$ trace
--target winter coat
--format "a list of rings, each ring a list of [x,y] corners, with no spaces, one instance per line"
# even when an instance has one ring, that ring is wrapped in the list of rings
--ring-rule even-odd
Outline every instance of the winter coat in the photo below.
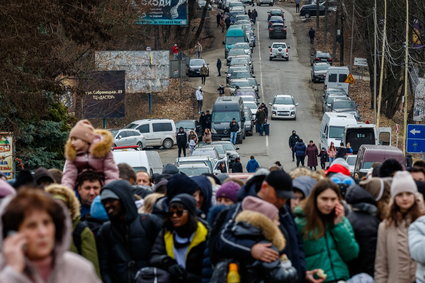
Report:
[[[71,222],[68,211],[64,212],[67,216],[65,222],[63,234],[60,243],[55,243],[53,265],[51,273],[47,282],[43,280],[33,264],[28,260],[25,261],[26,265],[23,272],[19,273],[6,264],[3,254],[0,257],[0,282],[27,283],[54,283],[58,282],[71,283],[100,283],[101,281],[97,276],[94,268],[91,262],[80,256],[74,253],[69,251],[69,244],[71,240]],[[12,199],[13,195],[3,200],[0,210],[0,219],[1,221],[4,210]],[[0,236],[0,245],[2,246],[4,240],[3,236]],[[0,230],[2,227],[1,223]]]
[[[190,178],[198,185],[198,187],[200,190],[204,200],[200,209],[199,209],[200,214],[198,216],[205,220],[206,220],[207,216],[209,210],[212,205],[212,195],[213,195],[211,182],[210,182],[206,176],[200,175],[202,176],[194,176]]]
[[[374,268],[376,248],[378,228],[380,221],[378,217],[378,209],[376,205],[376,202],[370,193],[359,186],[355,185],[349,189],[346,195],[346,202],[351,205],[351,211],[347,216],[353,228],[356,240],[359,245],[359,257],[349,262],[348,265],[351,276],[361,273],[366,273],[373,277],[374,275]]]
[[[195,93],[196,99],[197,100],[203,100],[203,91],[199,89],[198,90],[197,89]]]
[[[294,147],[295,155],[298,157],[305,157],[306,153],[306,145],[302,142],[297,142],[295,146]]]
[[[347,149],[344,147],[340,147],[337,151],[336,156],[334,157],[339,158],[345,158],[345,157],[347,153]]]
[[[352,227],[348,219],[344,217],[340,223],[326,227],[325,234],[316,240],[312,235],[306,235],[305,229],[307,221],[305,217],[301,206],[298,206],[295,210],[296,219],[295,220],[299,230],[304,240],[304,248],[306,264],[306,269],[311,270],[321,268],[327,275],[327,279],[323,282],[342,280],[346,280],[350,277],[348,268],[346,263],[356,258],[359,252],[359,247],[355,239]]]
[[[212,119],[212,115],[210,114],[205,114],[205,122],[206,128],[207,128],[211,129]]]
[[[320,162],[324,163],[328,161],[329,155],[328,157],[327,151],[323,150],[321,150],[318,156],[320,157]]]
[[[176,138],[178,147],[185,147],[187,145],[188,137],[186,132],[185,131],[181,132],[180,131],[176,134]]]
[[[307,166],[309,166],[314,167],[318,165],[317,159],[318,153],[318,149],[314,143],[312,146],[310,145],[307,146],[306,152],[308,159]]]
[[[243,172],[243,168],[241,162],[234,162],[232,166],[232,173],[241,173]]]
[[[202,279],[202,267],[204,252],[207,247],[208,230],[207,226],[200,221],[197,221],[197,229],[194,233],[186,254],[186,265],[185,269],[186,273],[186,280],[183,282],[192,283],[200,283]],[[156,240],[152,250],[150,262],[152,265],[165,270],[169,270],[174,265],[178,263],[175,259],[173,247],[174,247],[173,232],[170,231],[164,228],[160,233]]]
[[[246,168],[247,172],[252,173],[256,172],[256,170],[260,167],[258,162],[254,159],[250,159],[247,163]]]
[[[205,131],[204,134],[202,138],[202,141],[205,143],[211,143],[212,141],[212,133],[210,132],[206,133]]]
[[[139,215],[131,193],[131,185],[126,181],[120,180],[104,187],[103,190],[107,189],[119,196],[122,207],[124,210],[124,221],[109,221],[103,224],[99,231],[99,255],[102,278],[104,283],[130,283],[135,282],[134,279],[136,272],[143,267],[149,266],[150,252],[161,227],[161,222],[154,215]]]
[[[385,220],[381,222],[378,229],[378,233],[377,248],[375,262],[375,279],[376,283],[390,283],[411,282],[415,281],[416,264],[409,253],[408,236],[408,227],[411,221],[407,220],[403,220],[397,228],[393,225],[388,227]]]
[[[418,283],[425,283],[425,216],[421,216],[423,217],[418,218],[415,222],[410,225],[408,232],[408,239],[410,255],[416,262],[416,279]]]
[[[95,140],[91,144],[88,152],[77,153],[71,144],[71,140],[69,138],[65,146],[65,153],[66,161],[64,167],[62,181],[61,180],[62,185],[66,186],[72,189],[75,189],[76,180],[83,171],[92,170],[104,176],[105,184],[107,184],[119,178],[119,172],[111,151],[113,140],[112,134],[108,131],[104,130],[95,130],[96,134]]]
[[[230,132],[237,132],[239,129],[239,125],[236,121],[235,123],[231,122],[230,122],[229,126],[230,130]]]
[[[222,63],[220,59],[218,59],[216,65],[218,69],[221,69],[222,65]]]
[[[208,68],[205,66],[203,66],[200,68],[200,72],[201,76],[207,76],[208,74]]]
[[[263,110],[258,110],[256,114],[256,123],[257,123],[261,125],[265,123],[266,123],[267,115],[266,117],[266,112]]]
[[[300,139],[298,135],[296,134],[292,134],[289,138],[289,147],[292,149],[299,140]]]
[[[329,147],[327,151],[328,157],[331,158],[335,158],[336,156],[336,149],[332,149]]]

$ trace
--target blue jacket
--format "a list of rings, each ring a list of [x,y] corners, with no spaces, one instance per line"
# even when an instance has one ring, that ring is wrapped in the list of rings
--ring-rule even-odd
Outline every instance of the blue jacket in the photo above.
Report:
[[[302,142],[297,142],[294,147],[295,155],[298,157],[302,157],[306,155],[306,145]]]
[[[254,159],[250,159],[247,164],[246,166],[247,172],[252,173],[253,173],[260,167],[258,162]]]

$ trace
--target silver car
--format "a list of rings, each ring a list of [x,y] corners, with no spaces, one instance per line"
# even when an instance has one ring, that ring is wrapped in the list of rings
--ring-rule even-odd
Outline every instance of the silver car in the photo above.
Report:
[[[296,106],[298,106],[298,103],[296,103],[294,97],[290,95],[276,95],[274,98],[272,103],[270,103],[271,107],[271,118],[272,120],[276,118],[287,118],[291,119],[296,120]]]
[[[126,129],[121,129],[119,130],[111,130],[111,132],[114,138],[114,142],[113,145],[114,147],[129,146],[137,146],[141,149],[143,149],[144,143],[144,137],[138,130]]]

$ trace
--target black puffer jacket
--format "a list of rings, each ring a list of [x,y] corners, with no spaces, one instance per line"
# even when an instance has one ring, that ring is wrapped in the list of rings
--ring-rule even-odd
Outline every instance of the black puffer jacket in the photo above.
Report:
[[[186,146],[186,145],[188,141],[188,137],[186,132],[184,131],[180,132],[180,129],[179,131],[176,135],[177,144],[179,147],[183,147]]]
[[[141,268],[149,265],[150,253],[155,240],[160,230],[160,223],[154,215],[139,215],[135,203],[131,194],[132,188],[128,181],[118,180],[110,183],[103,188],[103,190],[109,190],[116,194],[120,199],[124,215],[124,221],[109,221],[103,224],[98,233],[99,247],[99,256],[102,279],[104,283],[130,283],[135,282],[134,277],[137,271]]]
[[[380,222],[377,216],[378,212],[376,205],[376,203],[371,194],[359,186],[355,185],[349,189],[346,195],[346,202],[352,206],[352,210],[347,217],[353,228],[355,234],[355,238],[360,247],[358,258],[348,263],[348,265],[350,272],[350,276],[361,273],[367,273],[373,277],[374,273],[375,251],[376,253],[377,235],[378,227]]]

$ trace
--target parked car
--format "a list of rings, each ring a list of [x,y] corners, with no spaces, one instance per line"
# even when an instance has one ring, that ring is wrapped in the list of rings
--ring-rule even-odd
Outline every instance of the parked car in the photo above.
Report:
[[[240,70],[242,71],[237,71],[233,72],[230,78],[228,79],[245,79],[253,77],[253,76],[250,71],[244,70]]]
[[[227,65],[229,66],[232,59],[234,57],[241,55],[251,55],[247,53],[246,50],[242,49],[236,49],[232,48],[229,52],[227,58]]]
[[[269,46],[269,60],[271,61],[274,59],[284,59],[287,61],[289,61],[289,49],[290,47],[284,42],[273,42],[271,46]]]
[[[325,80],[326,75],[327,71],[331,65],[329,63],[325,62],[317,62],[319,63],[315,63],[312,65],[311,74],[311,78],[312,82],[316,83],[317,82],[324,82]]]
[[[230,61],[230,66],[235,66],[242,65],[249,66],[250,68],[251,73],[254,74],[254,66],[249,55],[241,55],[233,57],[231,63]]]
[[[285,25],[281,23],[273,23],[269,28],[269,39],[286,39],[287,37],[287,29]]]
[[[244,102],[244,106],[249,108],[251,112],[254,119],[255,121],[256,114],[258,107],[256,103],[255,102],[245,101]]]
[[[272,9],[267,12],[268,14],[267,22],[268,20],[269,22],[270,17],[275,16],[282,16],[280,17],[284,18],[284,11],[280,9]]]
[[[206,76],[209,76],[209,70],[208,65],[204,59],[190,59],[187,70],[187,76],[191,77],[194,76],[200,76],[200,70],[204,64],[208,69],[208,75]]]
[[[180,120],[175,123],[177,132],[181,126],[182,127],[183,127],[185,132],[189,135],[190,131],[195,131],[195,132],[199,137],[202,133],[201,132],[201,127],[197,120]]]
[[[159,148],[162,146],[166,149],[171,148],[176,142],[176,127],[174,121],[169,119],[144,119],[142,120],[137,120],[132,122],[124,127],[127,129],[133,129],[137,130],[144,136],[144,140],[143,147],[150,147]]]
[[[353,114],[355,118],[359,121],[361,119],[358,109],[357,111],[357,106],[355,102],[350,100],[342,99],[335,99],[331,102],[330,111],[332,112]]]
[[[350,101],[351,99],[349,97],[342,93],[334,93],[327,96],[326,100],[324,100],[322,107],[323,112],[332,112],[331,107],[332,103],[335,99],[344,100]]]
[[[257,100],[254,96],[250,95],[242,95],[240,96],[242,100],[244,103],[245,104],[247,102],[253,102],[257,104],[257,105],[259,104]]]
[[[348,94],[344,89],[336,88],[326,88],[324,91],[323,95],[323,99],[326,100],[328,96],[334,94],[338,93],[342,95],[348,96]]]
[[[184,173],[186,175],[190,177],[195,176],[199,176],[203,174],[213,174],[213,172],[208,165],[207,165],[203,163],[194,163],[190,164],[182,164],[178,166],[177,167],[180,173]]]
[[[254,122],[254,118],[253,118],[251,110],[247,107],[245,105],[244,109],[245,125],[245,132],[247,136],[252,136],[253,134]]]
[[[118,130],[111,130],[114,139],[113,144],[114,147],[129,146],[139,146],[140,149],[143,149],[144,138],[142,134],[138,131],[137,130],[125,129],[122,129]]]
[[[271,118],[272,120],[276,118],[288,118],[296,120],[296,106],[298,106],[298,103],[296,103],[294,97],[290,95],[276,95],[273,99],[272,103],[268,103],[271,105]]]
[[[350,154],[352,155],[347,155],[346,157],[346,161],[349,166],[349,170],[352,175],[354,174],[354,170],[356,161],[357,155],[356,155]]]
[[[228,141],[214,141],[210,144],[215,145],[222,145],[229,159],[229,161],[232,161],[238,157],[240,157],[238,152],[236,151],[240,149],[234,145],[233,144],[232,142]]]
[[[245,15],[238,15],[234,18],[236,18],[236,22],[240,21],[241,20],[246,20],[250,22],[251,20],[248,15],[244,14]]]
[[[134,149],[136,148],[129,148],[125,149],[114,149],[112,152],[113,157],[116,164],[122,163],[126,163],[132,167],[136,172],[141,171],[147,172],[151,176],[155,173],[161,174],[163,169],[163,164],[159,155],[158,151],[148,150],[149,151]]]
[[[248,42],[239,42],[233,45],[233,49],[241,49],[245,50],[245,53],[251,55],[252,53],[252,49],[249,44]]]
[[[361,145],[358,152],[355,167],[355,173],[358,173],[360,178],[366,175],[372,167],[373,163],[377,162],[381,163],[388,159],[396,159],[404,168],[406,164],[405,157],[403,153],[399,148],[392,146],[376,145],[372,145],[368,144],[366,145]]]
[[[304,18],[309,18],[312,16],[316,16],[317,10],[317,5],[315,4],[311,4],[309,5],[304,5],[301,7],[299,15],[302,16],[306,17]],[[325,15],[325,13],[326,7],[324,2],[323,2],[319,4],[319,16],[321,16]]]
[[[235,73],[239,71],[246,71],[250,72],[250,67],[246,65],[238,65],[236,66],[231,66],[229,67],[227,72],[226,73],[226,83],[229,84],[230,84],[231,80],[235,79],[234,74]]]
[[[256,2],[258,7],[259,6],[260,6],[264,4],[271,6],[275,5],[274,4],[274,0],[257,0]]]
[[[279,23],[284,24],[285,22],[283,18],[284,17],[278,16],[271,16],[269,20],[268,21],[268,28],[270,28],[272,24],[277,23]]]
[[[332,65],[333,60],[331,54],[327,52],[317,51],[313,53],[310,60],[311,65],[318,62],[326,62],[331,65]]]

